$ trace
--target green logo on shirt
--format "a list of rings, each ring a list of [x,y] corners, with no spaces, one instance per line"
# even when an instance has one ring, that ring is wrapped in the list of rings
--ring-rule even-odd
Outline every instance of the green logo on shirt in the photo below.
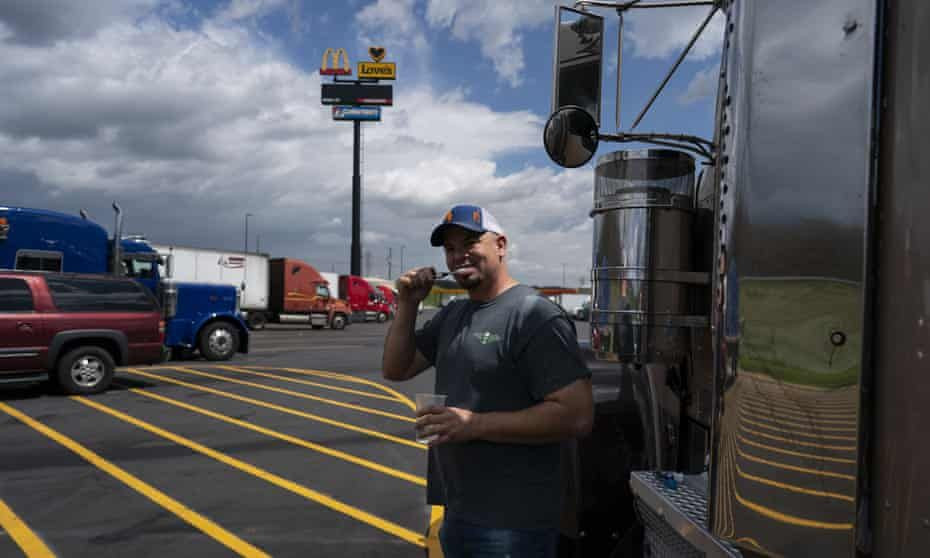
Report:
[[[496,343],[500,341],[500,336],[494,333],[486,331],[482,333],[473,333],[473,336],[477,339],[480,344],[485,345],[491,343]]]

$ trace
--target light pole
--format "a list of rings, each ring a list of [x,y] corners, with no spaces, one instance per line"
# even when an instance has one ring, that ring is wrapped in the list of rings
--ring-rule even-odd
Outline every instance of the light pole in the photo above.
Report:
[[[253,216],[253,214],[247,212],[245,215],[245,224],[244,247],[244,252],[248,254],[248,223],[249,217]]]

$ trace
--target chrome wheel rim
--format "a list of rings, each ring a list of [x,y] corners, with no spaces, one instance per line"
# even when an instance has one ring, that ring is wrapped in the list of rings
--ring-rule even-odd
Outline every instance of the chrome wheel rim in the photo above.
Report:
[[[233,340],[233,336],[230,330],[223,328],[219,328],[212,331],[209,336],[208,341],[209,348],[216,354],[224,354],[228,352],[232,346]]]
[[[105,371],[105,365],[101,359],[92,355],[87,355],[75,360],[70,371],[72,380],[79,386],[87,388],[94,387],[103,379]]]

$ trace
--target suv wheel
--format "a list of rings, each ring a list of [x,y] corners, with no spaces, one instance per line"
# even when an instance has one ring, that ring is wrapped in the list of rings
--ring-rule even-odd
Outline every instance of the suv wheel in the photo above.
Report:
[[[65,393],[76,395],[85,395],[99,393],[108,388],[112,380],[115,366],[112,356],[104,349],[94,346],[83,346],[70,351],[58,360],[57,377],[58,384]]]
[[[216,322],[206,327],[201,333],[199,345],[200,352],[207,360],[214,361],[229,360],[235,353],[239,344],[238,333],[233,325],[226,322]]]
[[[379,312],[377,315],[377,321],[378,323],[382,323],[386,321],[388,316],[387,317],[387,313],[383,312]]]
[[[333,316],[330,324],[331,328],[337,330],[341,330],[345,328],[347,321],[345,316],[341,314],[337,314]]]

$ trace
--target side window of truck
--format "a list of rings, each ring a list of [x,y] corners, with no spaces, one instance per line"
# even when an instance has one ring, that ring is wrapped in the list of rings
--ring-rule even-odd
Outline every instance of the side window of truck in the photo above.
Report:
[[[88,278],[48,277],[46,281],[52,294],[56,307],[63,312],[149,312],[157,309],[156,302],[149,292],[133,281],[123,281],[97,280]]]
[[[34,310],[33,296],[25,280],[13,278],[0,278],[0,313],[8,313],[31,312]]]
[[[62,254],[59,252],[22,250],[17,252],[15,267],[18,270],[52,272],[58,272],[62,271]]]

